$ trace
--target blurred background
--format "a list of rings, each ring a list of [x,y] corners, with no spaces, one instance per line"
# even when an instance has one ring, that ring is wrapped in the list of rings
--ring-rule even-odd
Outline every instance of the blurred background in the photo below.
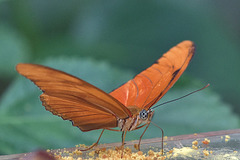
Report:
[[[156,112],[153,121],[163,128],[168,136],[201,132],[239,128],[240,102],[240,76],[239,72],[240,68],[240,44],[240,13],[239,9],[240,1],[236,0],[229,1],[219,0],[210,1],[206,0],[158,1],[86,1],[70,0],[66,1],[56,0],[47,1],[35,0],[0,0],[0,154],[9,154],[32,151],[39,148],[55,148],[72,147],[77,143],[91,144],[97,139],[99,131],[95,131],[86,133],[80,132],[78,128],[72,127],[70,122],[66,122],[44,110],[38,97],[41,93],[32,83],[18,75],[15,70],[16,64],[21,62],[38,63],[53,67],[68,72],[85,80],[108,92],[115,88],[152,64],[166,51],[184,40],[192,40],[196,45],[196,53],[187,70],[173,89],[165,96],[161,102],[182,96],[209,83],[212,84],[209,88],[183,100],[164,106]],[[121,134],[109,132],[103,138],[102,143],[120,141]],[[159,130],[151,126],[143,138],[162,137]],[[141,135],[141,131],[128,135],[128,140],[137,139]]]

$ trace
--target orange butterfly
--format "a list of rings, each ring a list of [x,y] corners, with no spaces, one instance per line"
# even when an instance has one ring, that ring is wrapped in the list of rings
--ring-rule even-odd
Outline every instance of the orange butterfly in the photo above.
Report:
[[[126,134],[129,131],[135,130],[147,125],[144,134],[150,123],[154,113],[150,108],[163,97],[165,93],[169,90],[182,74],[185,70],[193,56],[195,48],[193,42],[189,41],[183,41],[171,49],[166,53],[151,66],[120,87],[108,94],[94,86],[78,78],[63,72],[43,66],[34,64],[19,64],[15,67],[19,73],[34,82],[43,92],[40,98],[44,107],[53,114],[62,117],[62,119],[72,121],[73,125],[79,127],[83,132],[99,129],[103,129],[97,142],[87,149],[89,149],[97,145],[104,130],[122,131],[122,145],[123,147]],[[112,129],[119,126],[120,130]],[[141,136],[138,144],[140,146]]]

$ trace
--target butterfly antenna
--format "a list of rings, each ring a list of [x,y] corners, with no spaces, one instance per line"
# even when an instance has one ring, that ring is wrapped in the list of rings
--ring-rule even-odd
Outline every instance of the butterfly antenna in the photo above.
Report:
[[[168,101],[160,104],[153,107],[151,108],[153,109],[158,107],[162,105],[166,105],[165,104],[173,102],[179,100],[188,96],[192,94],[202,90],[208,87],[210,84],[208,84],[202,88],[199,89],[189,93],[181,97]]]

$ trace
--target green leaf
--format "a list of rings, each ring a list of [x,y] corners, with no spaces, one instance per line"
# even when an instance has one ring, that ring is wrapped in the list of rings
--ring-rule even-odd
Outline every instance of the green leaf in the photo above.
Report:
[[[0,74],[5,76],[7,76],[3,78],[9,77],[15,75],[13,69],[18,62],[21,61],[26,61],[29,57],[29,53],[30,49],[25,38],[19,33],[15,30],[8,26],[0,25],[0,70]]]
[[[69,121],[65,121],[58,117],[53,115],[42,107],[38,97],[41,93],[33,83],[23,77],[19,76],[4,94],[0,102],[0,154],[7,154],[25,152],[29,152],[39,148],[47,149],[48,148],[52,149],[69,147],[73,147],[77,144],[84,144],[89,145],[97,140],[101,130],[88,132],[81,132],[77,127],[73,127]],[[208,88],[204,90],[179,101],[162,106],[156,109],[153,121],[165,130],[165,134],[168,136],[182,134],[189,134],[197,132],[210,131],[237,128],[239,119],[232,112],[229,106],[223,103],[219,97]],[[89,59],[73,59],[62,57],[64,58],[50,59],[42,63],[40,63],[69,73],[91,83],[107,92],[109,92],[123,83],[132,78],[133,74],[132,72],[117,69],[105,62],[100,62]],[[179,97],[194,90],[201,84],[192,79],[193,83],[185,84],[172,89],[161,101],[162,102]],[[121,132],[105,131],[101,141],[105,143],[114,142],[121,142]],[[143,138],[161,137],[161,131],[156,127],[151,125]],[[144,129],[140,130],[129,132],[126,140],[131,140],[138,139]]]

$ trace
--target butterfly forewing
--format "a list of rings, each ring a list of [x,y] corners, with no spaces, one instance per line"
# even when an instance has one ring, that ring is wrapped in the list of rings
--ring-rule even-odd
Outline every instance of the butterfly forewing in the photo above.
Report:
[[[154,64],[150,67],[143,71],[132,79],[123,85],[112,92],[110,94],[123,104],[126,106],[136,106],[140,108],[143,108],[147,110],[157,102],[169,90],[182,74],[185,70],[193,56],[195,47],[193,42],[189,41],[183,41],[176,46],[171,49],[166,53]]]
[[[64,119],[71,120],[75,126],[77,126],[83,131],[87,131],[96,129],[105,128],[117,127],[117,118],[125,119],[126,118],[132,116],[130,111],[122,104],[117,100],[103,91],[84,81],[80,79],[63,72],[53,69],[39,65],[31,64],[18,64],[16,68],[18,72],[35,83],[43,92],[41,96],[41,100],[46,109],[50,111],[54,114],[60,116]]]

